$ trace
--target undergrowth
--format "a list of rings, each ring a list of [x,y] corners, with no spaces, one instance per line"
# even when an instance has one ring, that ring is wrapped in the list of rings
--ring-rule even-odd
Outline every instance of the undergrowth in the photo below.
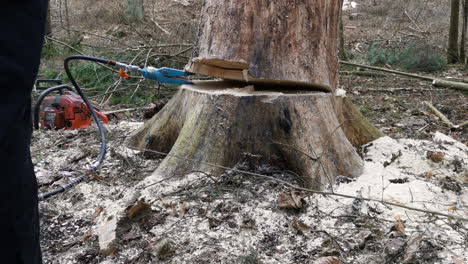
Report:
[[[98,64],[90,62],[73,62],[70,66],[71,72],[78,83],[83,89],[87,96],[94,101],[107,101],[110,105],[123,104],[145,105],[158,100],[161,96],[158,87],[158,83],[150,80],[144,80],[136,78],[120,79],[118,73]],[[48,40],[44,45],[42,53],[42,66],[39,73],[40,79],[52,79],[61,78],[65,84],[70,82],[63,68],[63,61],[67,56],[78,54],[77,49],[88,55],[105,58],[128,63],[133,62],[140,66],[144,66],[146,53],[135,50],[117,52],[113,50],[102,48],[90,48],[86,49],[78,42],[74,44],[71,48]],[[165,62],[160,63],[150,64],[155,67],[166,67],[179,68],[184,66],[169,61]],[[137,76],[141,76],[138,74],[131,74]]]
[[[444,57],[427,47],[423,46],[411,45],[407,47],[399,49],[385,49],[373,43],[368,49],[367,58],[368,62],[372,65],[389,65],[398,67],[409,71],[432,72],[441,71],[447,68],[447,63]]]

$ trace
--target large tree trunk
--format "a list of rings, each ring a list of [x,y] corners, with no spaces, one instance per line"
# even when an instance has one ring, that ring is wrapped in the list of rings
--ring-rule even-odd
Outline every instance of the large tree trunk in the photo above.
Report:
[[[199,31],[198,42],[190,64],[187,69],[190,71],[222,78],[256,82],[301,85],[326,90],[334,90],[337,85],[337,70],[338,29],[341,6],[341,0],[300,1],[236,0],[228,1],[206,0],[202,10],[202,19]]]
[[[363,144],[378,137],[382,134],[371,136],[367,132],[375,128],[363,121],[348,102],[335,96],[338,83],[337,69],[338,31],[341,8],[341,0],[272,1],[266,0],[234,0],[228,1],[206,0],[203,8],[198,40],[192,59],[187,67],[188,71],[236,81],[197,82],[193,85],[184,85],[169,103],[155,116],[133,135],[129,145],[143,149],[150,149],[170,153],[151,177],[146,180],[150,184],[165,175],[183,174],[194,171],[219,172],[219,168],[207,164],[214,164],[228,167],[235,164],[245,152],[261,155],[266,161],[274,156],[281,157],[292,170],[303,176],[310,187],[319,188],[334,181],[336,175],[357,176],[362,172],[362,162],[347,137],[352,138],[353,144]]]
[[[45,36],[50,36],[52,33],[51,13],[50,0],[48,2],[48,8],[46,20],[45,29]]]
[[[461,32],[460,51],[460,62],[463,62],[461,63],[466,64],[466,54],[465,50],[466,38],[468,19],[468,5],[467,0],[463,0],[462,3],[463,10],[462,14],[462,27]]]
[[[340,15],[339,34],[339,50],[338,55],[340,60],[347,61],[348,59],[348,55],[345,48],[345,40],[344,29],[343,18],[343,14]],[[342,0],[341,1],[341,10],[343,10],[343,5],[344,1]]]
[[[458,63],[459,61],[458,46],[458,40],[459,18],[459,12],[460,0],[451,0],[451,13],[450,17],[449,38],[447,54],[447,59],[449,63]]]

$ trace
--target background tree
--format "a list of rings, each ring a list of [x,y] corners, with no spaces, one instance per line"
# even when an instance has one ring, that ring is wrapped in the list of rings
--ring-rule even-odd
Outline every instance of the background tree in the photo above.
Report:
[[[450,17],[449,38],[447,54],[447,59],[448,63],[457,63],[460,61],[458,44],[459,24],[459,14],[460,0],[451,0],[451,13]]]
[[[45,35],[48,36],[51,34],[52,34],[52,28],[51,24],[52,26],[51,19],[51,11],[50,0],[48,2],[48,9],[46,21]]]
[[[340,39],[339,46],[339,51],[338,55],[340,59],[345,61],[348,60],[348,55],[345,48],[345,38],[344,34],[343,15],[342,13],[344,1],[342,0],[341,1],[341,12],[340,16],[339,35],[339,41]]]
[[[460,51],[460,62],[463,62],[461,63],[466,64],[466,51],[465,53],[466,36],[468,23],[468,5],[467,0],[463,0],[462,3],[463,10],[462,15],[462,27],[461,32]]]

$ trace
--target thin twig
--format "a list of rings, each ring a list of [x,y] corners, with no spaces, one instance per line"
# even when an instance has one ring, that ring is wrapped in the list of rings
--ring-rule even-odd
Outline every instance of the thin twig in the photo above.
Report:
[[[446,124],[451,128],[455,127],[455,125],[443,114],[436,108],[430,103],[426,101],[423,102],[423,103],[430,108],[431,111],[437,116]]]
[[[409,210],[442,216],[468,222],[468,218],[436,211],[423,209],[404,205],[388,201],[370,198],[359,197],[350,195],[331,192],[319,191],[301,187],[292,184],[283,180],[279,179],[269,176],[228,167],[193,159],[176,155],[158,151],[148,149],[133,147],[128,147],[134,150],[151,152],[165,156],[173,157],[179,159],[202,164],[213,167],[236,172],[243,174],[264,178],[275,181],[279,182],[291,188],[302,191],[315,194],[319,194],[327,196],[336,196],[349,199],[356,199],[365,201],[381,203],[387,205],[402,208]]]
[[[51,41],[56,42],[69,48],[82,55],[85,55],[86,57],[86,54],[70,45],[66,43],[51,37],[47,36],[46,39]]]

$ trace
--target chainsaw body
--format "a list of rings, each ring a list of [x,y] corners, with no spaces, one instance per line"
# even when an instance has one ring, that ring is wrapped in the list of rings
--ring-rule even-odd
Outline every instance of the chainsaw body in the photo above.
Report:
[[[42,127],[50,129],[77,129],[86,128],[91,125],[92,117],[91,113],[86,104],[80,96],[70,91],[64,91],[62,95],[50,96],[45,97],[40,107],[39,118],[40,116],[40,123]],[[106,115],[99,112],[100,111],[95,110],[97,114],[103,123],[107,124],[109,121]]]

